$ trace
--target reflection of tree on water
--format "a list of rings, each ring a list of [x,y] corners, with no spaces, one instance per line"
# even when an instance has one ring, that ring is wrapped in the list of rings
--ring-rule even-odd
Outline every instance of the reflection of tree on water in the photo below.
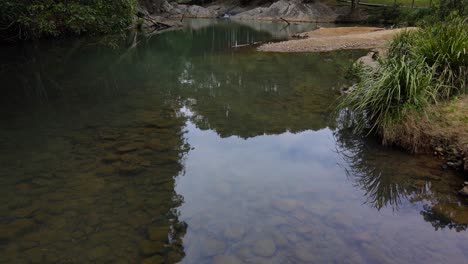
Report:
[[[395,210],[397,210],[403,199],[408,199],[412,192],[408,182],[396,180],[394,175],[390,172],[384,172],[375,167],[370,165],[377,157],[379,153],[371,151],[373,147],[368,145],[365,139],[354,134],[352,128],[343,128],[336,130],[335,134],[339,147],[339,152],[350,166],[347,169],[347,175],[354,185],[361,188],[365,191],[366,202],[379,210],[384,207],[390,206]]]
[[[318,130],[334,124],[329,119],[331,111],[330,107],[338,96],[330,88],[339,86],[343,80],[339,78],[339,72],[353,58],[355,54],[311,54],[307,55],[287,54],[242,53],[240,54],[225,54],[215,55],[208,58],[200,57],[194,58],[184,69],[179,80],[183,80],[180,93],[186,98],[193,99],[189,106],[194,113],[194,123],[202,129],[214,129],[221,137],[228,137],[234,135],[246,138],[266,134],[279,134],[287,131],[298,132],[309,129]],[[309,74],[297,75],[305,69]]]
[[[407,201],[411,203],[423,203],[421,214],[427,222],[431,223],[436,229],[447,227],[458,231],[467,229],[468,223],[468,216],[465,201],[453,193],[453,187],[460,179],[453,175],[442,174],[437,163],[432,162],[433,158],[429,157],[418,162],[409,155],[396,150],[385,148],[379,145],[378,139],[356,136],[352,128],[347,125],[348,116],[342,115],[338,118],[338,128],[334,133],[338,146],[338,151],[346,162],[345,168],[349,179],[355,186],[363,189],[366,199],[366,203],[379,210],[386,207],[390,207],[394,210],[399,210]],[[398,174],[394,173],[394,168],[398,168]]]

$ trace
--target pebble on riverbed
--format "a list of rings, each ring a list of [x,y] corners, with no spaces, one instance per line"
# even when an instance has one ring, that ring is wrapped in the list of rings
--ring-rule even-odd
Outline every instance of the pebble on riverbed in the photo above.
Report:
[[[257,241],[256,241],[253,246],[253,252],[257,255],[263,257],[269,257],[275,254],[276,250],[276,246],[272,239],[262,239]]]

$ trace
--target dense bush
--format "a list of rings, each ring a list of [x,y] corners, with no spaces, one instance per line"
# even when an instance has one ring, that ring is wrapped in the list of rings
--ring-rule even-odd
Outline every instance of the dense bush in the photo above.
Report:
[[[426,24],[432,24],[439,21],[443,21],[455,13],[460,16],[468,16],[468,0],[433,0],[431,7],[411,8],[398,4],[386,6],[379,8],[374,8],[367,10],[369,14],[367,21],[369,23],[377,23],[390,24],[400,26],[420,26]]]
[[[77,35],[85,33],[90,34],[98,34],[118,32],[129,26],[132,22],[136,6],[136,0],[4,0],[0,2],[0,40],[10,40],[27,39],[41,37],[67,35],[72,34]]]
[[[447,99],[455,95],[466,92],[468,80],[468,24],[467,19],[453,18],[447,21],[437,23],[419,30],[405,31],[394,39],[389,48],[388,57],[380,62],[381,67],[374,69],[360,66],[358,74],[360,80],[357,89],[344,99],[343,105],[349,108],[355,114],[358,131],[369,130],[378,133],[383,137],[384,142],[394,142],[395,133],[388,133],[395,125],[399,125],[402,121],[416,112],[423,113],[427,106],[441,100]]]

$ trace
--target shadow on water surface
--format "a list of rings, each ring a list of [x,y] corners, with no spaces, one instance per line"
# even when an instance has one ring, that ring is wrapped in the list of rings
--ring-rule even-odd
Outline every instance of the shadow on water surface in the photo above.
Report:
[[[334,119],[332,112],[348,66],[364,52],[341,52],[317,54],[267,54],[255,52],[252,48],[234,49],[234,45],[283,38],[297,29],[282,30],[283,25],[271,23],[240,24],[205,20],[190,20],[186,29],[147,38],[137,35],[113,49],[90,40],[65,40],[59,43],[43,42],[3,49],[0,76],[2,81],[0,147],[0,263],[177,263],[224,263],[231,261],[250,263],[297,263],[304,262],[395,263],[443,261],[448,253],[453,263],[463,262],[467,238],[463,231],[468,223],[466,201],[452,193],[462,179],[448,172],[442,172],[430,157],[415,157],[377,146],[376,142],[360,138]],[[438,232],[423,225],[424,221],[431,223]]]
[[[455,192],[463,181],[463,176],[444,173],[441,169],[441,163],[429,156],[420,156],[416,159],[412,156],[396,149],[382,147],[378,142],[378,138],[366,138],[355,135],[353,129],[345,126],[348,122],[341,120],[341,124],[334,133],[337,143],[337,150],[346,162],[345,168],[348,179],[357,187],[365,191],[366,203],[378,210],[388,207],[395,211],[399,210],[400,206],[408,202],[420,204],[420,213],[426,221],[430,223],[437,230],[445,227],[459,231],[466,230],[468,223],[467,201]]]

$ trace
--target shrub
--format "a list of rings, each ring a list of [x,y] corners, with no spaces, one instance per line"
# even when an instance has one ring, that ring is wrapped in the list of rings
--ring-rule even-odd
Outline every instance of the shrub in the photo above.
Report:
[[[357,129],[363,131],[370,128],[370,131],[386,129],[397,123],[403,116],[412,111],[419,111],[435,100],[438,87],[433,79],[434,71],[426,64],[424,60],[412,60],[405,56],[393,58],[383,61],[380,69],[361,68],[360,77],[360,82],[356,90],[345,99],[345,103],[356,115]]]
[[[136,0],[24,0],[4,0],[0,2],[0,40],[9,40],[28,39],[42,37],[66,35],[72,34],[77,35],[85,33],[90,34],[101,34],[118,32],[126,28],[132,23],[136,5]]]
[[[341,106],[347,107],[354,113],[357,131],[376,132],[382,136],[384,143],[395,142],[397,134],[394,128],[416,113],[424,113],[427,106],[436,103],[440,100],[448,99],[455,95],[466,92],[466,87],[468,75],[468,27],[466,19],[452,18],[448,21],[435,24],[420,30],[406,31],[394,38],[389,47],[388,57],[380,61],[380,67],[376,69],[361,67],[358,72],[359,82],[357,89],[345,98]]]

